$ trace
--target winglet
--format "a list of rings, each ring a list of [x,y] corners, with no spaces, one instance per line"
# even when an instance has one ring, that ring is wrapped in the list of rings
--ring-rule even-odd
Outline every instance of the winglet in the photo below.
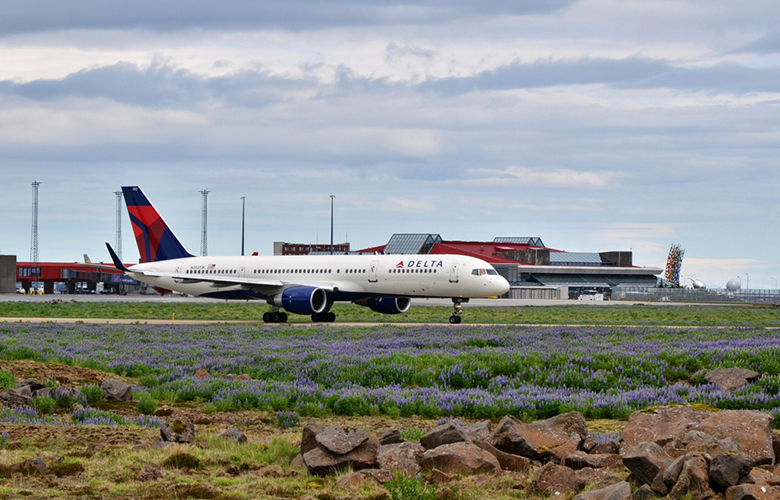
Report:
[[[105,243],[115,266],[118,269],[125,272],[130,272],[130,270],[123,264],[118,256],[108,242]]]

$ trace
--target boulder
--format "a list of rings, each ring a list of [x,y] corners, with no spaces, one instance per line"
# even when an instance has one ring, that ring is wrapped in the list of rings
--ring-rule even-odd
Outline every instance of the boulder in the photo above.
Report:
[[[577,479],[582,481],[593,489],[600,489],[625,480],[625,474],[606,469],[583,468],[575,471],[575,475]]]
[[[367,440],[357,447],[344,454],[338,454],[331,451],[321,444],[303,454],[303,458],[309,472],[314,475],[323,476],[336,473],[347,469],[351,467],[354,471],[372,467],[376,464],[379,441],[375,435],[370,435]]]
[[[381,445],[377,451],[377,464],[383,469],[394,471],[398,471],[409,477],[415,476],[420,472],[420,468],[417,462],[417,458],[422,456],[425,450],[419,443],[405,442],[386,445]]]
[[[773,418],[766,413],[758,411],[740,410],[711,411],[704,409],[697,409],[691,405],[661,407],[651,411],[633,412],[621,434],[622,446],[630,448],[644,442],[653,442],[664,448],[670,455],[679,456],[691,451],[697,451],[713,455],[722,453],[737,452],[747,455],[754,460],[756,464],[772,464],[774,460],[771,429]]]
[[[545,420],[526,424],[509,417],[504,417],[499,423],[493,433],[490,443],[499,450],[516,455],[524,456],[538,460],[548,457],[551,450],[576,440],[571,434],[577,434],[578,446],[587,436],[587,425],[582,415],[577,412],[570,412]]]
[[[4,401],[10,406],[28,406],[32,398],[32,394],[28,386],[22,386],[14,389],[10,389],[6,392],[0,395],[0,399]]]
[[[531,462],[528,458],[503,452],[494,447],[487,442],[481,441],[474,442],[474,444],[493,455],[498,461],[502,470],[505,470],[515,472],[524,472],[529,470],[531,466]]]
[[[574,470],[570,468],[552,463],[549,463],[536,470],[527,488],[530,493],[540,493],[557,498],[562,498],[577,493],[584,487],[585,483],[582,479],[578,478]]]
[[[367,478],[367,476],[361,472],[353,472],[355,473],[350,473],[343,476],[338,480],[335,486],[336,490],[351,489],[356,489],[363,485]]]
[[[649,485],[644,484],[636,490],[632,496],[632,500],[651,500],[656,498],[655,492],[651,489]]]
[[[492,435],[492,424],[488,419],[465,427],[462,429],[464,436],[476,444],[482,442],[489,443]]]
[[[734,391],[744,386],[754,382],[760,377],[759,373],[748,369],[734,367],[730,368],[718,368],[707,373],[704,377],[707,382],[716,385],[721,388],[728,391]]]
[[[587,491],[579,494],[574,497],[573,500],[632,500],[631,488],[628,482],[623,481],[600,489]]]
[[[219,436],[224,439],[228,439],[232,440],[237,443],[242,443],[247,442],[247,438],[245,434],[238,429],[234,427],[230,427],[224,432]]]
[[[447,473],[461,473],[468,474],[495,473],[501,469],[499,462],[493,455],[470,442],[457,442],[436,447],[425,451],[420,460],[420,465],[427,469],[436,468]]]
[[[621,468],[623,464],[621,455],[615,454],[588,454],[582,451],[574,451],[565,455],[561,464],[576,470],[588,467],[591,468]]]
[[[302,429],[302,438],[300,446],[301,450],[301,455],[303,455],[307,452],[320,446],[316,440],[317,435],[325,429],[321,426],[315,423],[309,423]]]
[[[460,442],[464,442],[468,440],[463,431],[463,426],[457,425],[451,422],[448,422],[433,429],[420,438],[420,444],[426,449],[433,449],[443,445]]]
[[[646,484],[652,484],[654,478],[671,464],[672,458],[657,444],[653,442],[645,442],[631,447],[625,448],[621,454],[623,463],[639,480]]]
[[[400,443],[405,442],[398,429],[390,429],[383,433],[379,439],[380,445],[384,445]]]
[[[595,446],[588,450],[588,453],[595,454],[619,454],[620,450],[616,442],[613,441],[609,441],[605,443],[599,443],[595,445]]]
[[[705,458],[699,453],[693,453],[686,457],[677,481],[670,491],[668,496],[672,499],[677,500],[686,495],[695,499],[700,499],[707,498],[713,495],[710,486],[708,468],[708,464]]]
[[[326,427],[314,437],[316,441],[330,451],[336,454],[343,455],[348,453],[355,449],[364,443],[369,439],[369,435],[361,429],[355,428],[350,428]]]
[[[131,385],[118,380],[108,379],[104,379],[101,385],[101,389],[105,392],[104,398],[108,400],[131,401],[133,400],[132,387]]]
[[[780,498],[780,487],[772,486],[762,486],[755,484],[743,484],[730,487],[725,494],[724,500],[776,500]]]
[[[161,428],[160,432],[162,440],[166,442],[177,443],[193,443],[195,439],[195,431],[194,424],[189,420],[183,417],[181,418],[173,419],[169,424]]]
[[[709,468],[709,477],[712,484],[722,489],[726,489],[739,483],[743,478],[749,474],[753,465],[753,461],[744,455],[738,454],[721,454],[716,456],[711,460]]]

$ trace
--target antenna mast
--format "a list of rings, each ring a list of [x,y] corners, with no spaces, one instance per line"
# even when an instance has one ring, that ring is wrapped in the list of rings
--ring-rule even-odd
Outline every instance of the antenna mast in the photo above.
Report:
[[[202,222],[201,247],[200,252],[201,256],[207,256],[207,196],[210,191],[205,189],[200,191],[202,198]]]
[[[35,269],[39,261],[38,228],[38,186],[42,183],[39,181],[32,181],[32,220],[31,243],[30,259]]]
[[[122,197],[122,191],[115,191],[114,193],[116,196],[116,228],[115,247],[117,255],[121,261],[122,258],[122,248],[121,225],[121,219]]]

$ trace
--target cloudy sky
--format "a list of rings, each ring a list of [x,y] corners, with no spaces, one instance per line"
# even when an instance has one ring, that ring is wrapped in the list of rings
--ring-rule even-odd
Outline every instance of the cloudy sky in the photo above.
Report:
[[[192,253],[200,249],[201,190],[208,189],[208,254],[240,253],[241,197],[246,196],[246,250],[271,254],[273,241],[329,242],[330,195],[335,195],[335,239],[359,248],[383,244],[394,232],[433,232],[451,240],[491,240],[496,236],[538,236],[550,247],[572,251],[633,250],[635,265],[663,267],[672,242],[686,248],[682,273],[715,288],[738,276],[752,288],[774,288],[780,276],[780,168],[780,3],[764,1],[610,0],[417,1],[289,0],[285,2],[177,0],[123,2],[34,0],[4,4],[0,25],[0,252],[30,259],[32,180],[39,180],[39,253],[41,261],[109,260],[103,243],[116,241],[116,190],[123,185],[140,185]],[[130,263],[139,257],[123,210],[123,259]]]

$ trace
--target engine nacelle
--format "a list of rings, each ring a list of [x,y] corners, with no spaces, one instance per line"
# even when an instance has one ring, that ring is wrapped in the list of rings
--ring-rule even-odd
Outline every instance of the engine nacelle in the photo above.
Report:
[[[325,310],[327,303],[327,294],[323,289],[315,287],[298,286],[285,289],[283,292],[272,297],[269,301],[271,304],[283,308],[292,313],[304,315],[308,315],[320,313]]]
[[[381,298],[375,297],[369,299],[358,301],[356,303],[363,306],[369,307],[372,311],[384,314],[399,314],[407,312],[409,310],[411,303],[411,299],[406,297],[383,297]]]

